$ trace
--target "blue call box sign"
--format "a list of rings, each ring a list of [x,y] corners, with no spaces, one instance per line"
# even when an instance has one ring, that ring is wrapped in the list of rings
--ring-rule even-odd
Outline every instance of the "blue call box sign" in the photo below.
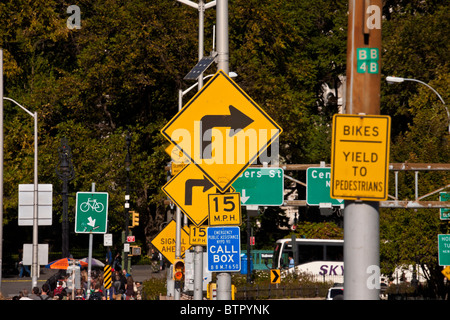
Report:
[[[208,227],[207,232],[207,249],[208,271],[215,272],[233,272],[240,271],[241,267],[240,256],[240,231],[239,227]]]

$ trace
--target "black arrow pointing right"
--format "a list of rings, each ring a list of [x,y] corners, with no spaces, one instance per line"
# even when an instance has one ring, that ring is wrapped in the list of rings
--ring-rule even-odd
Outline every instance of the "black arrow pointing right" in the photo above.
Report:
[[[271,282],[274,283],[276,283],[279,277],[279,274],[277,270],[271,270],[272,274],[273,274],[273,278]]]
[[[212,135],[212,128],[217,127],[230,127],[229,137],[231,137],[244,128],[251,124],[254,120],[249,117],[245,114],[233,106],[229,104],[229,115],[206,115],[201,118],[201,147],[202,145],[201,155],[202,159],[212,159],[212,149],[211,145],[207,150],[208,144],[204,143],[206,142],[211,143]]]
[[[203,187],[203,192],[205,192],[210,189],[214,185],[205,177],[202,179],[190,179],[186,180],[185,185],[185,205],[192,205],[192,191],[193,187]]]

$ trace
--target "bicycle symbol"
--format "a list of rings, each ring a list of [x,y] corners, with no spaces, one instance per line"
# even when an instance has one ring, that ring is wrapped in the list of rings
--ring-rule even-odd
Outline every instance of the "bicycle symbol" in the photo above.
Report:
[[[104,206],[101,202],[97,202],[97,200],[88,198],[89,199],[85,202],[81,203],[80,208],[80,209],[82,212],[86,212],[90,209],[98,213],[102,212],[104,210]]]

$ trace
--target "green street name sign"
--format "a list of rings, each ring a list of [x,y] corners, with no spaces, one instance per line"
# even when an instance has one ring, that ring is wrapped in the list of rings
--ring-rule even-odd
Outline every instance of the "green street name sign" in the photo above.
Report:
[[[108,193],[102,192],[77,192],[76,199],[75,233],[106,233],[107,229],[108,198]]]
[[[450,220],[450,209],[448,208],[440,208],[440,219],[443,220]],[[450,193],[448,192],[440,192],[440,201],[446,202],[450,201]]]
[[[232,185],[235,190],[241,194],[241,205],[279,206],[283,204],[284,200],[284,170],[281,168],[247,168],[236,180]]]
[[[450,235],[446,234],[439,234],[438,237],[438,254],[439,266],[450,266]]]
[[[344,203],[343,199],[332,199],[330,196],[330,190],[331,168],[325,167],[311,167],[307,169],[307,184],[306,201],[308,205],[313,206],[320,206],[320,204],[329,203],[333,206],[339,206]]]

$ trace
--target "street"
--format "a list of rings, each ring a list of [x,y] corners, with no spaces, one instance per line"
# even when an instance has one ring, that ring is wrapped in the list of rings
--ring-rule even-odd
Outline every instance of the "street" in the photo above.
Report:
[[[2,280],[1,292],[3,295],[3,297],[7,299],[12,297],[18,295],[21,290],[26,289],[31,293],[32,285],[31,277],[27,277],[19,278],[17,275],[12,277],[3,277]],[[157,276],[159,277],[165,275],[165,273],[152,273],[151,267],[148,265],[136,265],[131,267],[131,271],[134,281],[138,282],[142,282],[153,277]],[[38,280],[38,286],[41,290],[43,284],[52,276],[56,274],[59,271],[57,270],[41,268],[40,273]]]

